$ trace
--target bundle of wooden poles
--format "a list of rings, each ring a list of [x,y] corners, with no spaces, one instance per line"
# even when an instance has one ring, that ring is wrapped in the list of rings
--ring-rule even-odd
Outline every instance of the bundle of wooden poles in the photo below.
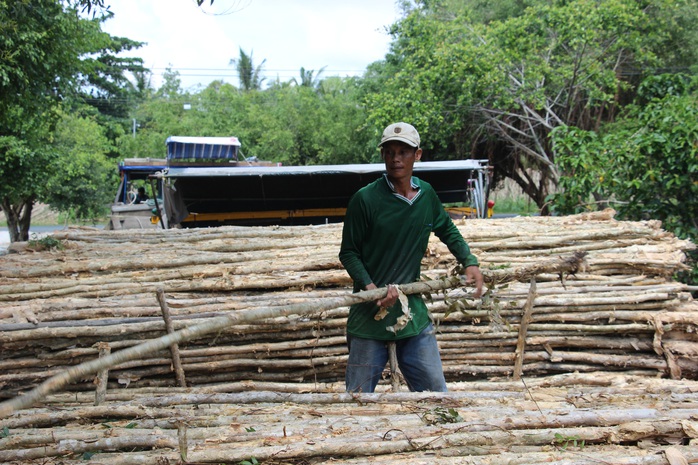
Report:
[[[457,224],[481,264],[488,292],[475,300],[455,272],[456,264],[446,248],[434,237],[423,261],[424,282],[401,286],[403,293],[423,293],[434,319],[450,394],[416,394],[390,385],[388,370],[375,395],[342,394],[346,359],[345,326],[349,304],[360,299],[376,299],[380,292],[351,294],[351,281],[338,260],[341,225],[278,227],[229,227],[183,230],[108,231],[72,228],[53,234],[52,241],[35,241],[15,247],[0,259],[0,391],[0,462],[43,463],[95,460],[99,463],[237,463],[254,458],[262,463],[321,463],[329,457],[342,463],[363,463],[370,454],[372,463],[570,464],[615,462],[613,457],[632,457],[628,464],[698,463],[694,448],[698,398],[698,303],[672,275],[686,268],[685,252],[696,247],[663,230],[658,222],[615,221],[613,210],[588,215],[465,220]]]
[[[525,383],[512,381],[455,383],[450,393],[422,393],[390,392],[356,395],[341,393],[286,393],[252,390],[236,393],[217,393],[204,388],[172,388],[168,394],[129,393],[129,389],[116,390],[107,404],[94,407],[85,393],[60,394],[47,397],[42,407],[29,409],[0,421],[6,435],[0,438],[0,462],[14,464],[105,464],[118,465],[165,464],[240,464],[244,463],[313,465],[324,463],[341,464],[556,465],[670,465],[698,463],[698,392],[696,382],[641,377],[624,374],[597,373],[592,382],[588,376],[568,374],[528,379]]]
[[[29,244],[26,251],[0,257],[0,384],[4,398],[13,396],[72,366],[159,337],[171,332],[219,317],[258,308],[279,309],[295,304],[308,311],[240,322],[178,345],[180,379],[174,371],[172,350],[166,348],[109,369],[109,387],[142,387],[199,386],[250,381],[273,383],[313,383],[320,387],[342,381],[347,353],[344,332],[348,306],[316,311],[323,300],[349,295],[351,282],[337,258],[342,225],[298,227],[226,227],[194,230],[134,231],[67,230],[53,235],[63,248],[31,251],[42,244]],[[559,373],[617,370],[678,378],[697,375],[696,302],[672,274],[684,268],[685,251],[695,246],[662,230],[657,222],[620,222],[608,211],[593,215],[467,220],[458,225],[481,262],[489,293],[481,300],[472,299],[461,285],[426,295],[436,325],[448,382],[512,376],[518,364],[518,374],[533,376]],[[456,264],[444,246],[434,238],[423,264],[425,280],[448,277]],[[561,273],[545,264],[568,261],[576,256],[584,259]],[[70,385],[72,390],[93,390],[93,378],[86,378]]]

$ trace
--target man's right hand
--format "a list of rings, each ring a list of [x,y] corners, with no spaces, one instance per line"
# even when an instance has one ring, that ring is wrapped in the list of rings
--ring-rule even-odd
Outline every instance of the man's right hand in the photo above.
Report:
[[[395,285],[387,285],[387,291],[386,296],[380,299],[376,300],[376,304],[379,308],[382,307],[388,308],[393,306],[397,301],[399,296],[397,286]],[[368,284],[364,290],[370,290],[377,289],[377,286],[373,283]]]

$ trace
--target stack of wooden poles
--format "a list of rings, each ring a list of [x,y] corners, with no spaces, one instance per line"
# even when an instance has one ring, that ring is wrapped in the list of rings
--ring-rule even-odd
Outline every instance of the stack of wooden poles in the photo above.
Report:
[[[212,318],[257,307],[280,308],[290,305],[307,305],[307,314],[274,317],[225,327],[210,336],[180,344],[177,351],[186,385],[201,386],[252,381],[278,384],[299,383],[333,386],[342,380],[347,355],[344,332],[348,307],[315,312],[318,301],[350,293],[351,281],[337,258],[342,225],[294,227],[224,227],[199,230],[110,231],[71,229],[54,234],[63,249],[39,250],[41,243],[29,243],[23,252],[0,257],[0,384],[4,398],[13,396],[72,366],[167,334],[167,318],[172,332]],[[695,246],[662,230],[658,222],[622,222],[614,220],[612,211],[567,217],[536,217],[462,221],[458,226],[481,262],[489,293],[481,300],[471,299],[468,288],[459,287],[425,296],[436,321],[447,382],[520,375],[533,376],[571,372],[624,371],[651,376],[696,377],[698,308],[683,284],[671,280],[673,273],[685,268],[685,251]],[[110,368],[108,382],[111,387],[169,387],[183,384],[174,371],[171,349]],[[444,245],[433,238],[423,264],[425,280],[448,276],[456,264]],[[542,263],[576,256],[585,256],[576,272],[552,273],[541,268],[532,287],[530,270]],[[71,385],[74,390],[94,390],[93,378]],[[526,277],[516,273],[528,269]]]
[[[0,421],[0,462],[17,465],[75,465],[87,463],[116,465],[167,464],[232,464],[253,463],[272,465],[360,464],[525,465],[674,465],[698,463],[698,383],[600,372],[593,377],[568,374],[526,379],[526,383],[509,381],[461,383],[448,393],[385,393],[353,395],[342,393],[284,393],[251,389],[241,393],[216,393],[204,388],[171,388],[168,393],[135,394],[124,388],[109,394],[108,403],[95,407],[86,392],[49,396],[43,406],[25,410]]]
[[[342,225],[151,231],[110,231],[70,229],[52,235],[61,247],[46,249],[48,240],[13,246],[13,253],[0,257],[0,397],[0,406],[0,462],[16,464],[137,464],[214,463],[317,464],[321,463],[555,465],[612,463],[655,465],[698,463],[698,304],[672,275],[686,268],[685,252],[696,247],[662,230],[658,222],[621,222],[609,211],[588,215],[466,220],[457,225],[480,260],[488,291],[481,300],[451,275],[456,265],[446,248],[434,238],[423,261],[424,281],[443,284],[424,293],[436,324],[449,393],[408,393],[403,385],[393,390],[387,371],[375,394],[345,394],[342,380],[346,361],[345,328],[348,305],[328,305],[351,296],[351,281],[337,259]],[[83,376],[20,409],[13,402],[80,368],[218,321],[230,321],[201,336],[186,338]]]

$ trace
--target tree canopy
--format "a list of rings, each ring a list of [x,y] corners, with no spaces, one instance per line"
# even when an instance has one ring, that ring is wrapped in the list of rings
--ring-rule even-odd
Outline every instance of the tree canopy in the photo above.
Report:
[[[111,73],[107,78],[105,71],[115,68],[105,61],[106,51],[118,51],[117,43],[133,45],[130,41],[119,41],[101,31],[100,18],[82,18],[76,6],[56,0],[24,0],[13,2],[0,1],[0,182],[0,204],[5,215],[12,241],[28,239],[32,208],[37,201],[65,207],[65,202],[54,197],[57,184],[50,177],[61,174],[55,168],[62,155],[55,144],[57,123],[64,117],[63,109],[70,108],[74,111],[80,107],[80,97],[87,85],[97,92],[110,90],[100,88],[108,83],[119,82],[118,73]],[[101,157],[104,153],[92,153],[88,156]]]
[[[698,181],[698,80],[678,75],[661,75],[648,78],[640,85],[635,104],[628,106],[615,122],[604,125],[597,131],[589,131],[571,126],[559,126],[552,134],[552,141],[558,156],[558,164],[562,175],[559,192],[551,198],[555,211],[562,214],[575,213],[609,205],[617,210],[620,218],[631,220],[661,220],[664,228],[683,238],[698,242]],[[694,267],[691,279],[694,283],[698,278],[698,267]],[[694,264],[698,259],[698,254],[693,253]]]
[[[550,132],[559,125],[570,125],[594,131],[605,122],[613,121],[619,110],[632,99],[638,82],[643,76],[695,62],[695,48],[675,46],[684,39],[695,45],[695,26],[690,25],[697,15],[694,1],[575,0],[560,2],[530,1],[524,7],[502,4],[496,14],[486,17],[479,2],[422,1],[392,30],[395,40],[380,72],[383,76],[381,90],[369,96],[367,102],[369,119],[379,126],[390,121],[409,118],[429,136],[425,144],[426,156],[434,159],[468,157],[489,158],[495,168],[495,181],[510,177],[546,212],[547,198],[561,180],[550,140]]]

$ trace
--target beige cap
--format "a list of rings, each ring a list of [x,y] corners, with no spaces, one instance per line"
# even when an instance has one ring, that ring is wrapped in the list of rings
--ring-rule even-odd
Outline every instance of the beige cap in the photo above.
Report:
[[[403,122],[399,122],[390,125],[384,130],[379,147],[383,146],[386,142],[393,141],[398,141],[403,142],[413,147],[419,148],[420,142],[420,137],[416,129],[411,125]]]

